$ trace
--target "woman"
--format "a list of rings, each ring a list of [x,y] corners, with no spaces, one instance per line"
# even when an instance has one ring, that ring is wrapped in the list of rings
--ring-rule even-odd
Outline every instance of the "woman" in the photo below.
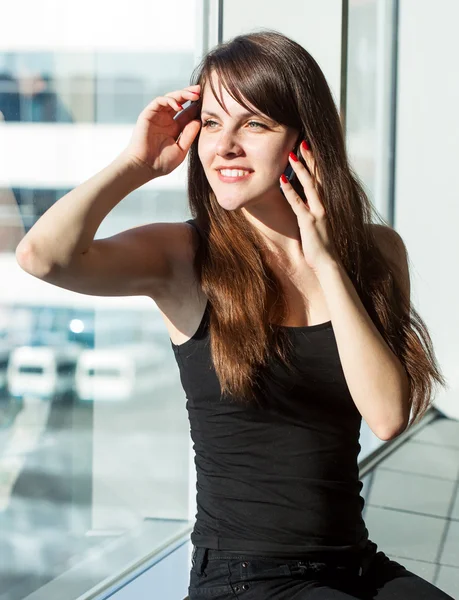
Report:
[[[330,90],[317,63],[301,46],[277,32],[267,31],[237,37],[208,53],[195,73],[191,87],[155,99],[140,115],[130,143],[114,163],[58,201],[36,224],[16,252],[22,267],[47,281],[79,292],[103,295],[150,295],[164,314],[187,400],[198,477],[197,518],[192,537],[194,548],[189,591],[190,598],[300,599],[403,598],[441,599],[450,597],[390,559],[370,541],[362,516],[363,502],[357,464],[359,431],[362,415],[379,438],[389,441],[422,417],[430,403],[433,382],[444,384],[426,327],[410,303],[406,250],[400,236],[387,225],[371,223],[376,214],[348,163],[341,124]],[[155,224],[133,229],[103,241],[93,239],[104,216],[126,195],[147,180],[170,173],[189,153],[188,201],[194,218],[184,224]],[[184,100],[195,100],[194,112],[175,115]],[[282,172],[290,165],[295,176],[289,184]]]

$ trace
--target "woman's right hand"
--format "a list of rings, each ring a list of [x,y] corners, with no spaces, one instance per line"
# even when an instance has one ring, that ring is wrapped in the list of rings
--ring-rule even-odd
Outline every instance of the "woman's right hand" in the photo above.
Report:
[[[175,115],[182,110],[180,105],[188,100],[200,100],[200,85],[192,85],[181,90],[168,93],[164,96],[157,97],[143,109],[138,118],[129,144],[122,153],[125,158],[140,166],[147,167],[151,174],[151,178],[167,175],[183,162],[192,143],[199,131],[201,126],[200,120],[191,120],[198,111],[193,109],[185,119],[174,119]]]

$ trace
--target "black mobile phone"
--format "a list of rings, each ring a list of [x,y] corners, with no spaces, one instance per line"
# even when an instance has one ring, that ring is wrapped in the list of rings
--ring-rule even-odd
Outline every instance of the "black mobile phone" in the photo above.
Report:
[[[174,116],[174,120],[178,120],[183,128],[188,122],[198,117],[200,113],[201,103],[200,99],[194,101],[188,100],[183,105],[183,110],[179,112]]]

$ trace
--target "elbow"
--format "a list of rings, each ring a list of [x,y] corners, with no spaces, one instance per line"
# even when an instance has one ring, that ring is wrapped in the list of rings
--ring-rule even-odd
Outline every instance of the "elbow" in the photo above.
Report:
[[[15,250],[15,257],[17,262],[21,268],[24,263],[24,262],[29,255],[30,257],[30,247],[26,245],[24,245],[24,240],[21,240],[17,246]]]
[[[23,245],[20,242],[16,249],[15,254],[16,262],[23,271],[40,279],[44,279],[46,277],[50,270],[43,262],[38,259],[31,246],[27,244]]]
[[[30,272],[30,264],[32,260],[32,254],[30,246],[25,245],[20,242],[16,248],[15,253],[16,262],[20,266],[23,271]]]
[[[377,437],[383,441],[390,441],[396,438],[400,435],[407,429],[408,423],[408,418],[404,418],[403,421],[396,425],[387,426],[383,428],[381,428],[374,432],[377,436]]]
[[[380,440],[385,441],[390,441],[398,437],[406,428],[407,427],[403,427],[396,429],[386,430],[376,433],[377,436]]]

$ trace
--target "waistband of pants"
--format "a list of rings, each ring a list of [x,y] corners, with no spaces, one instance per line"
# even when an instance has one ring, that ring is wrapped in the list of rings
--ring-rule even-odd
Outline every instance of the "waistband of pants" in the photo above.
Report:
[[[267,556],[251,553],[233,551],[219,550],[193,546],[192,561],[193,567],[201,576],[206,566],[208,561],[217,560],[272,560],[292,566],[298,566],[305,567],[314,565],[335,568],[344,568],[356,571],[356,574],[361,575],[362,571],[362,557],[356,555],[334,556],[319,554],[313,557],[294,557],[290,558]]]

